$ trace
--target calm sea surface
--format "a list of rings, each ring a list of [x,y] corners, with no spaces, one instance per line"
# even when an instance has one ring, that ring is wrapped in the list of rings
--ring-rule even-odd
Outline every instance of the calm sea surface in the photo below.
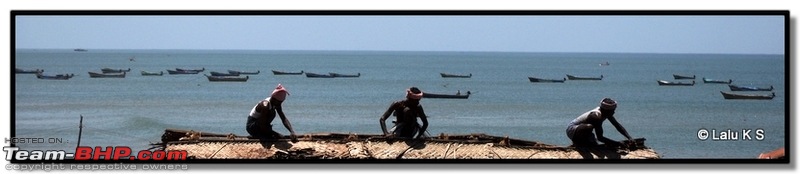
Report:
[[[256,102],[266,97],[278,83],[283,84],[291,93],[284,105],[285,113],[298,133],[331,132],[373,134],[380,133],[379,118],[391,102],[403,99],[406,87],[417,86],[425,92],[450,93],[471,91],[473,95],[467,100],[423,99],[422,103],[429,117],[431,135],[480,133],[524,139],[565,146],[571,144],[565,133],[566,124],[584,112],[597,106],[601,98],[609,97],[619,101],[616,117],[632,136],[647,138],[646,144],[667,158],[752,158],[763,152],[785,146],[786,89],[785,62],[783,55],[663,54],[555,53],[429,52],[300,51],[129,50],[90,50],[86,52],[75,52],[71,50],[16,50],[13,67],[27,69],[44,69],[46,74],[75,73],[75,77],[69,80],[41,80],[30,74],[14,74],[14,121],[15,137],[63,138],[63,144],[18,144],[23,149],[61,149],[73,152],[77,142],[79,117],[85,116],[81,146],[129,146],[137,150],[149,148],[149,143],[159,142],[164,129],[173,128],[248,135],[244,129],[247,115]],[[734,84],[773,87],[776,97],[772,100],[724,100],[719,91],[730,91],[725,84],[703,84],[701,77],[717,79],[733,79]],[[209,82],[202,74],[186,75],[167,75],[166,70],[177,68],[206,68],[205,72],[235,70],[262,72],[243,83]],[[721,131],[730,130],[740,132],[744,129],[764,129],[763,141],[701,141],[696,137],[700,128]],[[315,79],[302,76],[275,76],[269,70],[298,71],[321,73],[362,73],[360,78]],[[568,81],[564,83],[530,83],[526,77],[564,78],[566,74],[585,76],[605,76],[602,81]],[[657,85],[656,80],[672,80],[672,74],[697,75],[696,86],[668,87]],[[132,69],[125,79],[88,78],[88,71],[98,72],[104,67]],[[619,141],[624,138],[607,122],[604,126],[606,136]],[[440,78],[439,72],[459,74],[473,74],[472,78]],[[140,76],[140,71],[164,71],[165,76]],[[277,132],[289,134],[279,121],[273,121]],[[598,66],[607,61],[611,66]],[[769,92],[748,92],[756,95]]]

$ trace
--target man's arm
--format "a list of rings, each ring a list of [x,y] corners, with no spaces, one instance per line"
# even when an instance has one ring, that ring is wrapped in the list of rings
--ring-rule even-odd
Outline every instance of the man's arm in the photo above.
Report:
[[[632,140],[632,138],[621,124],[612,116],[613,117],[608,117],[609,122],[613,123],[612,124],[617,130],[619,132],[623,135],[629,140]]]
[[[386,119],[390,116],[393,111],[393,109],[397,103],[395,102],[396,103],[392,103],[382,116],[379,121],[380,121],[381,130],[383,131],[384,135],[389,135],[389,133],[387,129],[386,130],[386,125],[385,123]]]
[[[293,142],[296,142],[297,140],[296,134],[295,133],[292,127],[290,122],[283,112],[282,109],[282,107],[277,107],[276,110],[279,116],[282,121],[283,125],[290,131],[290,136]]]
[[[420,105],[419,110],[419,116],[421,120],[423,125],[422,126],[419,131],[417,136],[415,137],[417,138],[421,138],[424,134],[425,133],[428,126],[428,122],[427,117],[422,107]]]

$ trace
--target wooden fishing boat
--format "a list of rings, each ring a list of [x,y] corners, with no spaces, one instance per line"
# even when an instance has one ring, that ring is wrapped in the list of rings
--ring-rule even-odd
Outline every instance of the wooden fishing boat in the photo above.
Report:
[[[36,75],[38,79],[55,80],[67,80],[73,77],[75,75],[73,74],[65,74],[49,75],[45,75],[41,73],[37,73]]]
[[[141,75],[144,76],[161,76],[163,75],[163,71],[155,72],[141,71]]]
[[[204,67],[200,69],[188,69],[176,68],[177,71],[193,71],[202,72],[206,69]]]
[[[15,68],[15,73],[20,74],[36,74],[41,73],[45,70],[40,69],[28,70],[21,69],[19,68]]]
[[[428,93],[423,93],[423,98],[432,98],[451,99],[469,99],[467,98],[471,95],[471,91],[467,91],[467,94],[458,94],[460,93],[454,94],[446,94]]]
[[[685,82],[674,82],[662,80],[658,80],[658,84],[661,86],[693,86],[695,83],[695,81],[691,81],[691,83]]]
[[[450,74],[446,73],[440,73],[441,77],[446,78],[471,78],[472,74],[471,73],[467,75]]]
[[[335,77],[329,74],[321,74],[305,72],[306,77],[311,78],[333,78]]]
[[[287,72],[274,70],[270,70],[272,71],[274,75],[302,75],[304,72],[302,70],[299,72]]]
[[[743,86],[728,84],[730,85],[728,85],[731,91],[771,91],[775,88],[772,86],[771,86],[768,88],[759,87],[747,86]]]
[[[238,72],[222,73],[223,72],[210,71],[211,76],[238,76],[241,74]]]
[[[442,133],[437,136],[429,136],[419,140],[391,138],[376,134],[336,133],[297,134],[297,142],[292,142],[287,135],[275,140],[260,140],[230,133],[213,133],[190,130],[166,129],[161,138],[161,142],[152,144],[152,149],[173,152],[184,152],[172,157],[181,158],[187,158],[189,162],[211,159],[263,159],[270,160],[290,159],[311,160],[308,162],[319,162],[326,159],[371,162],[377,160],[434,159],[443,161],[471,159],[480,160],[538,159],[546,160],[561,159],[582,159],[586,158],[603,159],[658,159],[662,157],[656,151],[646,146],[644,137],[622,141],[627,147],[600,146],[591,148],[578,148],[552,145],[534,141],[482,134],[478,133],[458,135],[450,135]]]
[[[732,83],[732,79],[730,79],[727,81],[722,80],[718,80],[710,79],[704,77],[702,78],[704,83],[711,83],[726,84],[730,84]]]
[[[547,82],[560,83],[564,83],[566,80],[566,78],[560,79],[547,79],[531,77],[528,77],[529,81],[532,82]]]
[[[680,75],[676,74],[673,74],[674,79],[695,79],[696,77],[695,75],[689,76]]]
[[[125,78],[126,72],[116,73],[102,73],[92,72],[88,72],[90,76],[90,78]]]
[[[85,49],[77,48],[78,49],[74,49],[73,51],[78,52],[85,52],[89,50]]]
[[[250,75],[256,75],[260,73],[260,70],[254,72],[252,71],[242,71],[232,70],[228,70],[229,73],[232,74]]]
[[[772,92],[771,95],[762,95],[744,94],[726,93],[727,92],[720,91],[724,98],[727,99],[746,99],[765,100],[770,100],[774,98],[776,93]]]
[[[115,69],[107,68],[103,68],[101,69],[102,73],[115,73],[130,72],[131,70],[129,67],[127,70],[123,69]]]
[[[334,73],[330,73],[328,74],[334,77],[360,77],[360,73],[354,74],[356,75],[348,74],[344,74]]]
[[[249,76],[213,76],[205,75],[211,83],[212,82],[246,82],[249,78]]]
[[[599,77],[587,77],[575,76],[567,74],[567,79],[572,80],[602,80],[603,76],[604,75],[600,75]]]
[[[200,71],[190,70],[169,70],[168,68],[168,74],[172,75],[177,74],[196,74],[200,73]]]

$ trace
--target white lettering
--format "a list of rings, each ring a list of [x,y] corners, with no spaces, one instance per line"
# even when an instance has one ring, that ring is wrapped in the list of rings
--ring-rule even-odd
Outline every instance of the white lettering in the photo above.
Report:
[[[12,159],[13,154],[20,149],[17,147],[11,147],[5,146],[7,147],[3,147],[3,151],[5,151],[7,155],[6,154],[6,159],[7,161],[11,161]]]

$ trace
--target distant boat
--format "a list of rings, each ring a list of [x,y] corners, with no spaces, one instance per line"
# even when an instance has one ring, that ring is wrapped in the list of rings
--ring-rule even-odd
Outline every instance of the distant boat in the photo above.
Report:
[[[200,69],[188,69],[176,68],[177,71],[193,71],[202,72],[206,69],[204,67]]]
[[[222,72],[210,71],[211,76],[239,76],[240,74],[239,72],[223,73]]]
[[[566,78],[560,79],[545,79],[532,77],[528,77],[529,81],[532,82],[549,82],[560,83],[564,83],[566,80]]]
[[[172,75],[177,74],[196,74],[200,73],[200,71],[190,70],[169,70],[168,68],[168,74]]]
[[[328,74],[334,77],[360,77],[360,73],[356,74],[357,75],[347,74],[331,73]]]
[[[321,74],[305,72],[306,77],[311,78],[333,78],[335,77],[329,74]]]
[[[682,75],[673,74],[674,79],[694,79],[697,77],[694,75],[690,76],[686,76]]]
[[[450,99],[469,99],[467,98],[471,95],[471,91],[467,91],[467,94],[445,94],[427,93],[423,93],[423,98],[433,98]]]
[[[249,78],[249,76],[213,76],[205,75],[211,83],[212,82],[246,82]]]
[[[17,68],[15,68],[15,73],[20,74],[36,74],[41,73],[45,70],[39,69],[29,70],[25,70]]]
[[[728,85],[731,91],[771,91],[775,88],[772,86],[771,86],[768,88],[764,88],[749,86],[744,86],[732,85],[730,84]]]
[[[85,49],[77,48],[79,49],[75,49],[72,51],[79,52],[85,52],[89,50]]]
[[[141,75],[144,76],[161,76],[163,75],[163,71],[155,72],[141,71]]]
[[[704,77],[702,78],[704,83],[713,83],[726,84],[730,84],[732,83],[732,79],[727,80],[729,81],[720,80],[708,79]]]
[[[695,83],[695,81],[690,82],[692,83],[684,82],[673,82],[662,80],[658,80],[658,84],[661,86],[693,86]]]
[[[599,66],[608,66],[611,64],[608,62],[604,62],[606,63],[600,63]]]
[[[772,92],[771,95],[759,95],[743,94],[725,93],[727,92],[720,91],[724,98],[727,99],[747,99],[766,100],[770,100],[774,98],[776,93]]]
[[[242,71],[232,70],[228,70],[229,73],[232,74],[250,75],[256,75],[260,73],[260,70],[254,72],[252,71]]]
[[[125,78],[126,72],[118,73],[104,73],[88,72],[90,76],[90,78]]]
[[[127,70],[123,69],[115,69],[107,68],[103,68],[101,69],[102,73],[115,73],[130,72],[131,70],[129,67]]]
[[[575,76],[567,74],[567,79],[572,80],[602,80],[603,76],[604,75],[600,75],[599,77],[585,77]]]
[[[447,73],[440,73],[441,77],[446,78],[471,78],[472,74],[471,73],[468,75],[449,74]]]
[[[37,78],[41,79],[54,80],[67,80],[73,77],[75,75],[73,74],[65,74],[49,75],[45,75],[41,73],[38,73],[36,74]]]
[[[272,71],[274,75],[302,75],[304,72],[302,70],[299,72],[287,72],[274,70],[270,70]]]

